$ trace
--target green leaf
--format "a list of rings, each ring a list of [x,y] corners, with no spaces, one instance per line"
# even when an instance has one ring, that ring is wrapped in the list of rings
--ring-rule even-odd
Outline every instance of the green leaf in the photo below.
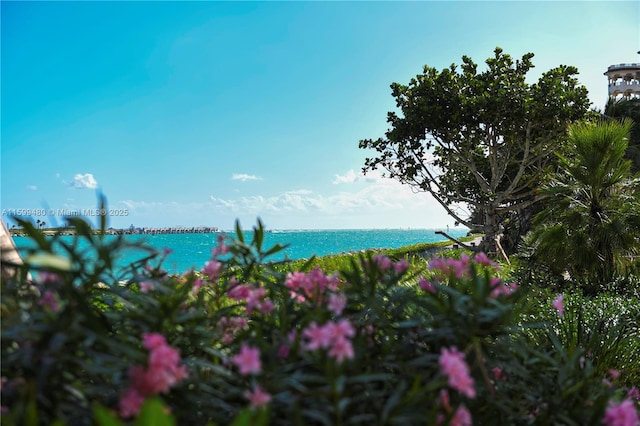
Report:
[[[166,412],[166,408],[159,398],[149,398],[144,403],[138,415],[134,424],[136,426],[176,426],[175,418],[170,414]]]
[[[237,236],[238,242],[239,240],[242,244],[243,243],[245,242],[243,233],[240,225],[240,221],[236,219],[235,224],[235,231]]]
[[[256,410],[248,408],[239,413],[231,424],[231,426],[266,426],[268,423],[268,413],[267,409],[260,409]]]
[[[58,255],[46,253],[40,253],[27,256],[25,263],[35,267],[50,269],[67,272],[72,269],[72,265],[71,261],[67,258]]]
[[[118,418],[109,410],[104,407],[100,404],[96,403],[93,407],[93,415],[95,423],[99,426],[121,426],[122,424]]]

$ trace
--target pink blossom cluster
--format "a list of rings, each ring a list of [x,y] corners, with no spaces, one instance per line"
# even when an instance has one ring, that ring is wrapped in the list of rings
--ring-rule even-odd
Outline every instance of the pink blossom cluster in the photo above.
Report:
[[[436,294],[437,292],[436,288],[433,284],[433,283],[421,276],[420,275],[418,283],[420,287],[420,288],[433,294]]]
[[[155,288],[155,284],[151,281],[145,280],[147,281],[141,281],[139,284],[140,291],[143,293],[148,293],[149,291],[153,291]]]
[[[311,351],[321,349],[329,349],[328,354],[340,364],[346,359],[353,359],[354,355],[354,349],[350,340],[355,334],[355,330],[348,319],[342,319],[338,322],[330,321],[322,326],[318,326],[314,321],[302,331],[302,335],[307,339],[303,349]]]
[[[270,394],[264,391],[261,387],[262,386],[256,385],[253,390],[249,391],[248,390],[244,392],[244,396],[248,399],[252,408],[256,409],[266,405],[270,402],[272,398]]]
[[[214,282],[218,280],[221,272],[223,268],[223,264],[219,261],[219,257],[228,253],[228,246],[224,242],[225,238],[225,234],[219,234],[217,238],[218,245],[212,249],[212,256],[210,260],[206,262],[201,272],[210,282]]]
[[[230,288],[227,293],[232,299],[240,301],[245,301],[246,305],[246,311],[249,315],[256,310],[264,314],[270,313],[275,307],[274,303],[270,300],[266,298],[267,292],[264,287],[258,287],[247,284],[236,284],[232,281],[230,285]]]
[[[222,342],[227,345],[233,342],[237,334],[244,329],[245,329],[248,323],[248,319],[243,317],[229,317],[223,316],[217,325],[218,329],[223,333]]]
[[[314,300],[320,303],[323,301],[323,296],[327,290],[334,292],[338,292],[339,279],[335,274],[331,275],[327,275],[319,268],[314,268],[311,272],[305,273],[297,271],[288,274],[284,285],[291,290],[291,297],[300,303],[303,303],[308,300]]]
[[[262,368],[260,357],[260,349],[252,347],[246,344],[242,344],[240,352],[232,358],[232,362],[237,366],[241,375],[257,374],[261,372]]]
[[[446,258],[434,258],[429,263],[429,270],[437,272],[445,276],[453,276],[458,279],[469,278],[469,271],[470,257],[464,253],[460,259]]]
[[[147,369],[142,366],[132,366],[128,373],[130,380],[130,385],[122,394],[119,405],[120,413],[123,417],[130,417],[137,414],[144,400],[148,396],[163,393],[167,393],[169,389],[187,377],[187,371],[185,366],[181,364],[180,354],[178,350],[168,345],[164,337],[157,333],[144,333],[143,338],[143,345],[149,352]]]
[[[608,426],[636,426],[640,425],[640,420],[634,402],[630,399],[626,399],[620,403],[616,403],[611,400],[608,407],[606,410],[604,417],[601,422]]]
[[[510,295],[513,291],[517,290],[518,286],[517,282],[506,283],[496,277],[492,277],[490,281],[491,290],[490,297],[496,298],[502,295],[506,296]]]
[[[439,358],[439,364],[441,368],[441,372],[447,377],[449,386],[470,398],[474,398],[476,394],[473,379],[470,375],[468,366],[464,358],[464,354],[458,351],[456,347],[451,347],[450,349],[442,348],[440,357]]]
[[[402,259],[396,262],[392,262],[391,259],[384,255],[377,254],[372,258],[373,263],[380,271],[385,272],[392,269],[398,274],[402,274],[404,272],[409,268],[410,264],[406,259]]]
[[[472,426],[472,418],[470,413],[464,404],[460,404],[456,410],[450,422],[450,426]],[[453,411],[450,402],[448,390],[444,389],[440,391],[439,404],[448,415]],[[436,420],[436,425],[442,425],[445,419],[445,414],[439,413]]]
[[[472,260],[477,264],[485,266],[495,268],[493,269],[499,270],[500,268],[499,264],[491,260],[484,252],[480,252],[475,255]]]
[[[220,273],[222,269],[222,263],[214,259],[210,259],[212,260],[207,261],[204,266],[201,272],[206,278],[207,276],[208,281],[213,282],[217,281],[220,276]]]
[[[559,294],[556,298],[552,303],[552,307],[557,310],[558,316],[562,317],[564,313],[564,294]]]
[[[429,270],[434,271],[446,277],[453,276],[458,279],[469,278],[470,274],[470,266],[471,262],[480,265],[492,268],[496,270],[500,269],[499,265],[493,261],[484,253],[480,252],[472,258],[464,253],[460,259],[446,258],[434,258],[429,263]]]

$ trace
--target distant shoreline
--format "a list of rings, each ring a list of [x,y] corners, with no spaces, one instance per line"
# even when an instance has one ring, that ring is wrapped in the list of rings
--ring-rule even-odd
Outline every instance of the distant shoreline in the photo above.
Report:
[[[221,231],[216,227],[142,227],[140,228],[127,228],[123,229],[109,228],[104,231],[105,235],[149,235],[172,234],[198,234],[217,233]],[[75,228],[45,228],[40,231],[45,235],[53,236],[54,235],[76,235]],[[13,228],[8,231],[12,237],[22,237],[26,235],[22,229],[18,228]],[[95,229],[93,234],[100,234],[101,230]]]

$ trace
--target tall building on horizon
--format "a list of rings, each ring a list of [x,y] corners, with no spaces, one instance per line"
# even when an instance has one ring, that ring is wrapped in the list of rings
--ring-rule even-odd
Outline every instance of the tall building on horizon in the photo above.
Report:
[[[608,90],[609,98],[615,99],[621,97],[628,99],[635,98],[640,98],[640,63],[623,63],[621,64],[611,65],[604,74],[608,79]]]

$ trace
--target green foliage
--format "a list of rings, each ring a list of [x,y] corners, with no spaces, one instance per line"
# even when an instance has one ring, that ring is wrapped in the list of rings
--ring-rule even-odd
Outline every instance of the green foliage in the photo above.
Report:
[[[632,172],[637,173],[640,169],[640,99],[636,98],[629,99],[625,98],[616,99],[610,98],[605,106],[604,117],[612,119],[630,119],[633,123],[630,133],[629,142],[626,152],[625,157],[632,161]]]
[[[494,56],[486,60],[487,69],[481,73],[469,57],[463,56],[460,69],[454,64],[440,71],[428,66],[407,85],[392,83],[391,89],[400,113],[389,112],[387,120],[391,127],[383,138],[360,140],[359,148],[375,150],[375,155],[366,160],[363,172],[384,168],[388,175],[421,191],[429,191],[453,218],[472,229],[482,230],[486,236],[485,249],[494,250],[494,240],[509,213],[522,211],[536,201],[534,191],[546,174],[548,166],[555,161],[553,153],[563,142],[568,124],[585,116],[589,103],[586,89],[576,81],[577,68],[562,65],[545,72],[534,85],[526,82],[527,73],[533,66],[531,52],[516,61],[496,47]],[[475,223],[471,217],[462,217],[455,208],[456,202],[468,205],[480,216]]]
[[[567,271],[573,280],[584,282],[588,290],[593,292],[602,291],[602,285],[612,282],[618,277],[625,277],[637,272],[635,259],[640,253],[640,179],[630,176],[630,161],[624,159],[631,122],[602,121],[594,123],[587,123],[571,126],[569,154],[560,157],[561,172],[541,191],[548,199],[548,207],[536,216],[537,227],[529,238],[533,258],[536,262],[546,265],[557,274]]]
[[[91,260],[72,243],[66,246],[68,262],[39,262],[37,266],[28,264],[18,279],[2,282],[2,376],[7,378],[2,390],[3,424],[121,425],[224,424],[240,425],[293,424],[421,424],[452,423],[458,409],[467,406],[476,424],[600,424],[609,401],[622,399],[627,387],[636,384],[638,360],[635,356],[620,357],[615,349],[596,348],[598,340],[625,351],[637,349],[637,310],[615,316],[600,329],[568,305],[565,327],[553,317],[536,315],[545,307],[552,313],[548,299],[540,298],[534,310],[526,289],[507,285],[487,259],[462,254],[459,259],[434,258],[428,265],[404,251],[396,260],[372,251],[351,256],[334,276],[308,264],[299,267],[265,261],[282,247],[263,248],[263,226],[259,222],[249,242],[240,231],[237,240],[221,238],[211,260],[200,270],[172,276],[161,270],[162,255],[158,253],[133,265],[125,276],[113,272],[114,258],[128,243],[105,247],[105,240],[87,232],[88,225],[77,223],[77,238],[90,238],[90,248],[100,254]],[[162,335],[170,346],[177,349],[189,375],[166,391],[147,396],[136,417],[123,417],[120,404],[126,391],[136,384],[130,367],[150,365],[148,348],[142,340],[147,332]],[[442,366],[443,352],[457,348],[472,380],[472,392],[454,386]],[[36,260],[53,255],[56,239],[43,238],[40,229],[24,227],[40,245]],[[609,368],[617,368],[626,375],[609,386],[602,381]],[[258,351],[258,367],[236,357],[247,349]],[[40,273],[33,282],[27,279],[26,269]],[[574,330],[575,321],[593,331]],[[251,399],[261,389],[265,400]]]

